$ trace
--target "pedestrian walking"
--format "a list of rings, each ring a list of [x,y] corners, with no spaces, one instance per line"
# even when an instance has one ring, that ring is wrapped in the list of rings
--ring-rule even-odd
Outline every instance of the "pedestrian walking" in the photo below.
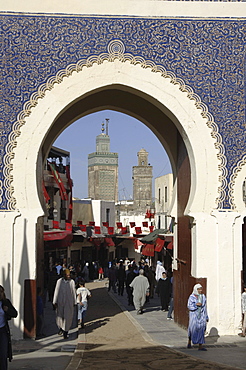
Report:
[[[143,312],[143,307],[145,303],[146,299],[146,295],[150,294],[149,293],[149,284],[148,280],[144,275],[144,271],[145,270],[141,269],[139,271],[139,275],[134,278],[130,285],[133,289],[133,300],[134,306],[137,312],[137,314],[142,314]]]
[[[59,330],[58,334],[63,335],[64,339],[68,339],[68,332],[71,326],[73,318],[74,311],[74,307],[77,303],[76,296],[76,292],[74,280],[72,280],[70,276],[70,272],[68,269],[64,271],[64,276],[57,281],[54,294],[53,303],[56,309],[56,320]]]
[[[167,317],[167,320],[173,320],[172,313],[173,313],[174,305],[173,290],[173,275],[170,279],[171,287],[171,295],[169,305]]]
[[[128,269],[128,271],[126,273],[126,288],[128,299],[128,305],[133,305],[133,289],[130,285],[134,278],[137,276],[133,270],[133,268],[131,265]]]
[[[103,280],[104,278],[104,271],[102,266],[99,266],[98,271],[98,276],[99,280]]]
[[[121,259],[118,269],[116,271],[117,280],[118,284],[118,295],[124,296],[123,295],[125,282],[126,278],[126,274],[124,264],[123,266],[123,262]]]
[[[78,287],[76,292],[77,296],[78,317],[78,326],[81,326],[81,328],[84,328],[85,317],[88,306],[88,298],[92,297],[91,296],[91,294],[89,290],[85,287],[85,283],[84,280],[79,280],[78,283]]]
[[[88,266],[89,268],[89,264],[87,261],[84,266],[82,271],[82,275],[85,281],[88,282],[89,282],[89,270]]]
[[[162,277],[162,273],[166,271],[164,267],[163,266],[161,261],[157,261],[156,269],[155,274],[156,281],[158,284],[159,279]]]
[[[161,307],[162,311],[168,311],[169,301],[170,303],[171,291],[171,284],[170,280],[167,276],[166,271],[162,272],[162,276],[157,283],[156,292],[160,298],[161,303]]]
[[[116,272],[116,268],[114,264],[109,268],[108,273],[109,284],[108,286],[108,290],[109,292],[112,287],[114,293],[116,293],[116,279],[117,281]]]
[[[12,354],[11,337],[8,322],[11,318],[16,318],[18,314],[16,310],[13,306],[9,299],[6,298],[4,287],[0,285],[0,369],[3,370],[7,370],[8,366],[8,358],[11,363],[12,358]]]
[[[245,337],[246,333],[246,285],[245,283],[243,288],[244,290],[241,297],[242,313],[242,336]]]
[[[202,294],[203,289],[201,284],[196,284],[193,289],[193,291],[188,300],[189,317],[188,336],[188,343],[187,348],[191,348],[191,342],[194,344],[199,344],[198,350],[207,351],[207,350],[203,345],[205,341],[204,335],[205,337],[206,324],[209,319],[207,313],[206,302],[206,298],[204,294]]]
[[[48,298],[51,303],[53,300],[54,292],[57,280],[61,277],[61,276],[57,274],[57,270],[56,267],[53,267],[49,274],[48,281],[48,287],[47,285],[48,291]]]

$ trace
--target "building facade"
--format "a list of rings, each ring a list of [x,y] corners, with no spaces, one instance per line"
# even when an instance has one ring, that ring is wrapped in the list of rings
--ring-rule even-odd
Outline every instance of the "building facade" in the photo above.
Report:
[[[173,174],[168,174],[155,178],[155,215],[155,224],[156,228],[161,229],[169,229],[172,218],[170,216],[170,211],[172,203],[173,195]]]
[[[109,135],[104,133],[104,128],[102,128],[102,133],[96,137],[96,152],[92,153],[88,155],[88,197],[97,200],[112,201],[116,202],[118,199],[118,154],[110,152],[110,139]]]

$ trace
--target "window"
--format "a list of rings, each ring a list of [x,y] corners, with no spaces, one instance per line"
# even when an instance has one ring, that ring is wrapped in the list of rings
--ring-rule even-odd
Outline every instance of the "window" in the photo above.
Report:
[[[167,190],[167,186],[165,186],[165,202],[169,201],[168,200]]]
[[[106,210],[106,222],[110,223],[109,222],[110,216],[110,210],[108,207]]]

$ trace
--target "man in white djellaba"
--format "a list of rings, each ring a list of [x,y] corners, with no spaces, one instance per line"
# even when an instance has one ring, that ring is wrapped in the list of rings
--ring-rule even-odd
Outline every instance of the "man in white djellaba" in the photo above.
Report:
[[[139,271],[139,275],[135,277],[129,286],[133,288],[133,300],[134,306],[137,311],[137,314],[142,314],[143,312],[143,307],[145,303],[146,299],[146,295],[150,294],[149,293],[149,283],[147,277],[144,276],[144,271],[145,270],[141,269]]]
[[[76,296],[75,282],[71,279],[70,274],[70,270],[66,269],[62,278],[58,279],[56,285],[54,294],[53,303],[56,309],[56,322],[59,329],[58,335],[63,335],[64,339],[68,339],[68,332],[72,324],[73,317],[74,313],[74,307],[77,303]]]

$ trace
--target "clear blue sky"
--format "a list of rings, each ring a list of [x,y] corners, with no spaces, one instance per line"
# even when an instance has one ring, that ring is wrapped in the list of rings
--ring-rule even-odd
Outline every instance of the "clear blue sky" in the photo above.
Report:
[[[110,137],[110,151],[118,153],[119,159],[119,199],[129,199],[133,195],[132,172],[132,167],[138,165],[137,152],[143,147],[149,154],[148,161],[153,167],[153,179],[172,172],[168,157],[163,147],[159,141],[149,128],[139,121],[127,115],[115,111],[106,110],[88,115],[76,121],[65,130],[62,133],[52,145],[61,148],[70,152],[71,170],[71,176],[74,182],[73,193],[73,197],[84,198],[88,196],[88,154],[92,153],[96,151],[96,136],[101,134],[102,122],[106,123],[105,119],[109,117],[109,122],[108,133]],[[154,185],[153,187],[153,198],[154,196]]]

